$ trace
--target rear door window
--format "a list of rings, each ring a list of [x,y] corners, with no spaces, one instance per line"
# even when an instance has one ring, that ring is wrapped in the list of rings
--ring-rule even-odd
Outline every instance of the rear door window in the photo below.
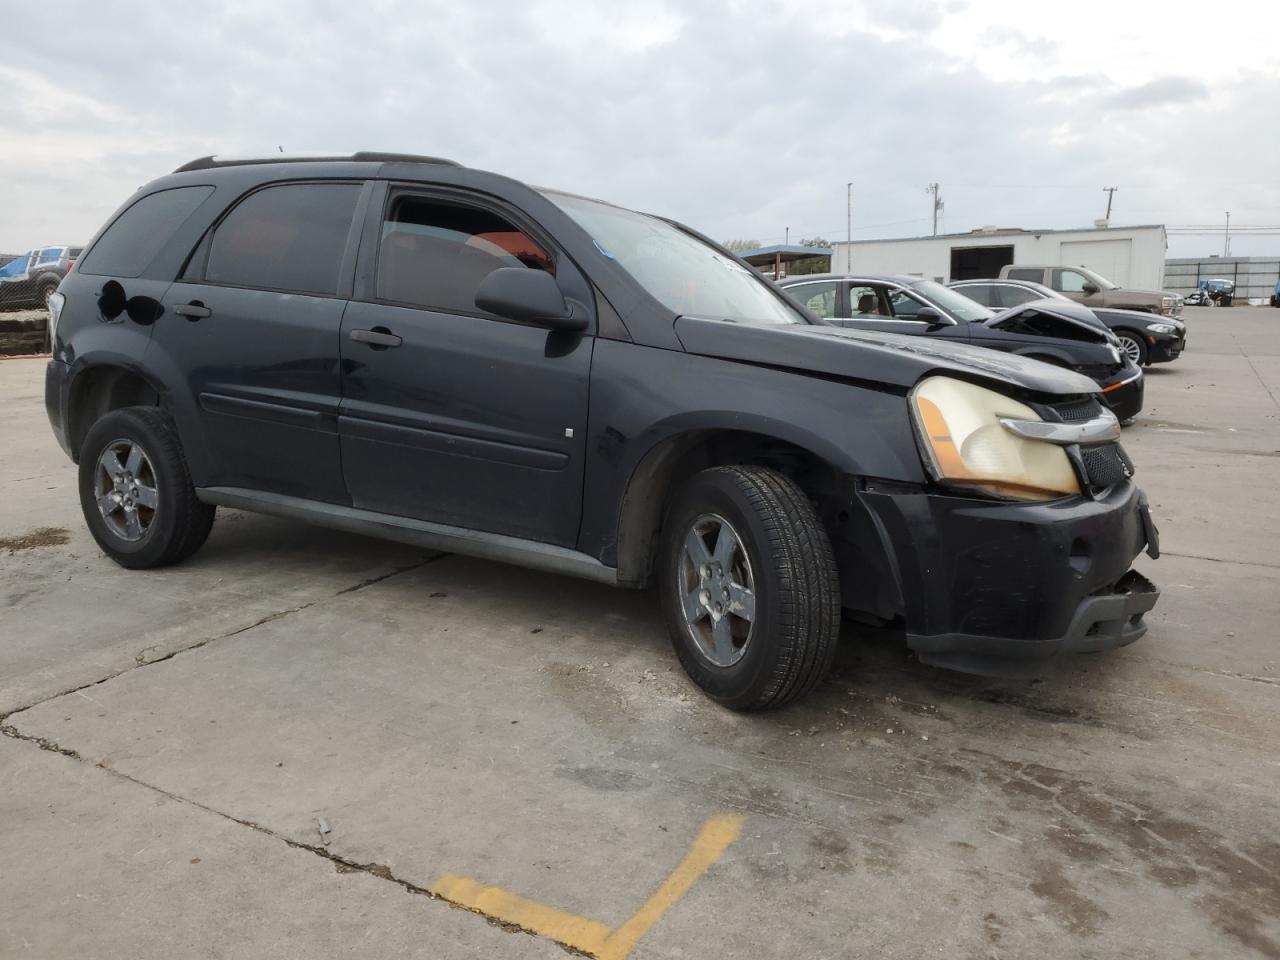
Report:
[[[283,183],[261,189],[244,198],[213,230],[203,280],[216,284],[330,296],[337,293],[340,269],[361,187],[358,183]]]
[[[836,314],[836,305],[837,283],[833,281],[826,281],[798,284],[791,287],[786,291],[812,312],[823,318],[834,318]]]
[[[968,298],[988,307],[998,307],[992,286],[988,284],[966,284],[952,288],[957,292]]]
[[[384,220],[377,261],[376,297],[382,300],[456,314],[481,314],[474,301],[481,282],[494,270],[505,267],[536,269],[555,274],[555,263],[547,249],[502,215],[481,207],[411,195],[393,196],[389,216]]]
[[[1038,282],[1042,282],[1044,277],[1044,270],[1037,268],[1026,268],[1022,269],[1010,269],[1007,274],[1008,279],[1020,280]]]
[[[997,306],[1005,308],[1010,308],[1024,303],[1043,298],[1041,293],[1021,287],[1009,285],[1003,285],[998,288],[1000,304],[987,304],[991,306]]]
[[[139,276],[193,212],[214,191],[212,186],[198,185],[164,190],[142,197],[122,212],[82,259],[77,264],[77,273],[130,278]]]

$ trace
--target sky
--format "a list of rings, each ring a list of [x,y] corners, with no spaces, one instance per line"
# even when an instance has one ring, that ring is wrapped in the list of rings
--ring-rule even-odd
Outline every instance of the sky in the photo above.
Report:
[[[1234,228],[1275,227],[1269,235],[1240,231],[1231,237],[1232,255],[1280,255],[1280,4],[1223,0],[1216,3],[999,0],[812,0],[802,3],[699,2],[579,3],[557,0],[450,2],[287,0],[186,3],[62,0],[55,9],[16,5],[7,18],[0,66],[0,252],[86,241],[134,189],[195,157],[210,154],[345,153],[363,149],[424,153],[676,218],[722,240],[844,239],[851,181],[853,238],[927,235],[931,228],[928,183],[941,184],[943,233],[990,225],[1043,228],[1087,227],[1106,210],[1105,186],[1116,186],[1111,223],[1204,227],[1212,234],[1170,233],[1170,256],[1222,254],[1225,212]]]

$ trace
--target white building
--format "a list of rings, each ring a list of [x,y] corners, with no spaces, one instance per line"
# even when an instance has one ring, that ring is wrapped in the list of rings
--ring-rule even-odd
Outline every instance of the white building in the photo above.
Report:
[[[1164,225],[1064,230],[1032,230],[985,227],[967,233],[915,238],[872,240],[833,243],[832,272],[897,273],[922,276],[942,282],[961,279],[996,277],[1003,266],[1012,264],[1085,266],[1124,287],[1159,290],[1163,288],[1167,240]]]

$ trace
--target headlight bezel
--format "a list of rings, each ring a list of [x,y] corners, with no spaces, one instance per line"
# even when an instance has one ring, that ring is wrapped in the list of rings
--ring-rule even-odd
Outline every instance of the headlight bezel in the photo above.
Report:
[[[1076,464],[1064,445],[1014,434],[1005,424],[1005,420],[1046,422],[1032,406],[991,387],[945,374],[932,374],[919,380],[907,395],[916,446],[927,474],[936,484],[961,495],[977,495],[1010,502],[1045,502],[1083,495],[1084,485]],[[951,405],[945,413],[939,401]],[[958,431],[963,433],[958,444],[954,439]],[[931,385],[940,385],[941,395]]]
[[[1171,335],[1176,334],[1177,328],[1170,323],[1155,322],[1146,325],[1146,331],[1152,333],[1163,335]]]

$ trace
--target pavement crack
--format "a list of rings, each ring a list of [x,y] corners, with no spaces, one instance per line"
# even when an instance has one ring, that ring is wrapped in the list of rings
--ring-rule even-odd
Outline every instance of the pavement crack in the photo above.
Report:
[[[394,874],[387,865],[374,862],[362,862],[336,853],[321,845],[295,840],[254,821],[238,817],[142,780],[100,762],[92,761],[76,751],[47,738],[24,733],[12,725],[0,723],[0,735],[32,744],[42,750],[59,754],[75,761],[89,765],[108,775],[150,791],[174,802],[185,805],[244,827],[284,844],[290,848],[307,852],[332,863],[339,874],[364,873],[398,886],[406,892],[479,916],[491,925],[512,933],[519,933],[552,941],[570,954],[589,957],[594,955],[546,934],[491,915],[474,907],[456,901]]]
[[[300,612],[327,600],[351,593],[401,574],[420,568],[450,554],[433,554],[415,562],[397,567],[383,574],[366,579],[328,595],[291,607],[266,614],[253,622],[176,649],[162,655],[153,657],[147,655],[154,647],[143,648],[135,657],[133,664],[110,673],[100,678],[71,687],[0,714],[0,724],[17,714],[62,697],[80,693],[89,688],[101,685],[140,668],[162,663],[183,654],[193,652],[218,641],[228,639]]]
[[[340,590],[333,596],[339,596],[355,592],[403,573],[418,569],[436,561],[447,558],[451,554],[443,553],[437,553],[416,562],[395,568],[384,574],[361,581],[353,585]]]
[[[1280,569],[1280,563],[1275,563],[1260,561],[1238,560],[1202,555],[1179,553],[1166,550],[1161,550],[1161,556],[1177,557],[1177,558],[1201,560],[1210,562],[1259,567],[1273,569]]]

